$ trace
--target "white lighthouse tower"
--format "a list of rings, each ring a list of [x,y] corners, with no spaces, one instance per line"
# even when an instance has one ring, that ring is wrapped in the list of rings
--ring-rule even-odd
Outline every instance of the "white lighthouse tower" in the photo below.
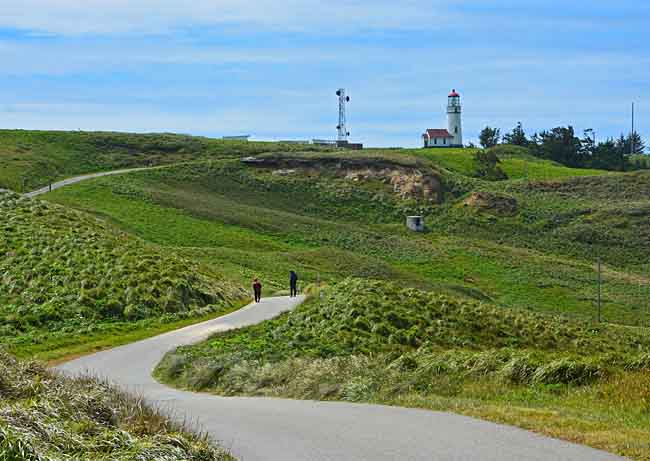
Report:
[[[447,109],[448,119],[448,132],[453,138],[451,142],[451,147],[463,147],[462,128],[462,114],[460,96],[454,88],[448,97],[448,105]]]

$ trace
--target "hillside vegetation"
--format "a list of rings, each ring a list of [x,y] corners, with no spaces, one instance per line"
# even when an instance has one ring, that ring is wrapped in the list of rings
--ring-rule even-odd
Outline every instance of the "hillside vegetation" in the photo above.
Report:
[[[216,272],[125,234],[102,221],[88,215],[45,202],[29,199],[10,193],[0,193],[0,214],[3,218],[0,224],[0,343],[21,354],[44,352],[49,358],[56,348],[62,348],[148,326],[155,322],[168,323],[192,317],[201,317],[230,308],[245,296],[243,292]]]
[[[127,168],[169,164],[206,158],[247,155],[279,150],[292,151],[296,146],[272,143],[225,141],[207,138],[166,133],[162,134],[137,134],[106,132],[76,132],[9,130],[0,130],[0,187],[20,192],[33,190],[58,180],[87,173]]]
[[[108,132],[80,132],[13,130],[0,130],[0,187],[20,192],[33,190],[58,180],[73,176],[101,171],[168,164],[225,157],[240,157],[270,152],[288,152],[310,150],[316,152],[331,152],[332,148],[264,142],[239,142],[168,133],[152,134],[139,134]],[[526,149],[515,146],[497,146],[494,150],[502,160],[502,167],[510,179],[545,179],[583,175],[593,175],[604,173],[597,170],[567,168],[559,164],[534,157]],[[389,156],[395,158],[418,157],[445,169],[468,176],[474,175],[476,168],[475,149],[410,149],[406,150],[390,149],[370,149],[363,152],[364,156]]]
[[[648,171],[624,174],[572,168],[532,157],[527,149],[499,146],[478,160],[473,150],[290,151],[278,145],[226,146],[216,155],[208,154],[218,143],[165,168],[92,180],[54,191],[44,197],[67,208],[10,198],[16,222],[31,226],[45,218],[23,208],[48,207],[44,216],[72,215],[75,229],[93,223],[91,232],[65,256],[81,275],[73,290],[85,296],[75,298],[60,285],[38,299],[42,284],[19,282],[29,298],[4,298],[11,317],[24,304],[44,324],[21,324],[18,333],[28,339],[16,349],[29,353],[30,336],[40,331],[66,331],[66,322],[83,329],[138,328],[203,313],[229,309],[254,276],[263,279],[265,296],[287,288],[288,270],[296,269],[311,300],[292,313],[260,325],[213,337],[207,342],[170,353],[156,372],[160,379],[178,386],[235,395],[260,395],[375,402],[454,411],[520,426],[639,459],[650,460],[650,448],[642,441],[650,439],[650,265],[650,196]],[[428,231],[416,234],[404,229],[406,215],[423,214]],[[9,256],[23,258],[22,272],[42,267],[37,258],[51,250],[32,255],[26,250]],[[481,169],[495,152],[502,174],[481,180]],[[74,237],[68,224],[44,223],[64,242]],[[76,307],[46,310],[48,300],[58,299],[59,292]],[[597,260],[602,261],[601,313],[597,308]],[[108,280],[114,290],[94,286],[92,280]],[[98,251],[104,266],[82,255]],[[63,309],[67,322],[48,318]],[[95,241],[120,241],[106,250]],[[134,258],[119,259],[131,247]],[[59,280],[56,270],[43,275]]]
[[[47,199],[108,217],[113,223],[142,238],[219,268],[231,278],[247,285],[253,277],[261,276],[270,290],[285,289],[288,270],[298,269],[304,282],[338,280],[350,276],[402,281],[405,285],[495,302],[504,306],[565,314],[590,319],[597,317],[595,255],[598,250],[605,264],[603,319],[630,324],[650,324],[650,268],[643,263],[650,255],[650,241],[645,223],[649,202],[643,197],[647,174],[610,175],[536,182],[514,181],[486,182],[446,171],[419,157],[372,152],[361,156],[353,153],[265,155],[249,165],[238,160],[213,161],[90,181],[50,193]],[[505,213],[467,200],[476,192],[487,194],[487,201],[510,200],[515,208]],[[423,214],[430,232],[415,235],[403,229],[405,215]],[[595,183],[609,199],[585,191]]]
[[[181,348],[167,355],[155,374],[163,381],[193,390],[207,390],[227,395],[255,395],[312,399],[326,399],[410,405],[459,412],[510,423],[641,459],[650,459],[650,454],[640,441],[650,439],[648,396],[650,392],[650,331],[564,320],[551,316],[511,310],[414,289],[405,289],[388,282],[348,279],[324,290],[322,297],[317,295],[291,313],[259,325],[218,335],[198,346]]]
[[[555,162],[534,157],[528,149],[519,146],[499,145],[487,150],[495,153],[500,160],[500,166],[510,180],[542,180],[557,179],[580,176],[590,176],[606,174],[603,170],[570,168]],[[426,159],[447,170],[467,176],[475,176],[477,168],[475,155],[480,149],[462,148],[451,148],[449,149],[421,149],[400,151],[401,154],[414,155]]]
[[[227,453],[181,427],[172,423],[141,400],[127,395],[104,383],[88,379],[70,379],[54,375],[43,368],[40,364],[32,362],[19,362],[0,350],[0,458],[4,461],[58,461],[69,460],[124,461],[142,460],[195,461],[225,461],[234,459]]]

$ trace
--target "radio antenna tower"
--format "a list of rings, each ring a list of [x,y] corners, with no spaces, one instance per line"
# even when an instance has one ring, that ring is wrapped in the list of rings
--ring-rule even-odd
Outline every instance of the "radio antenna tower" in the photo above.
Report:
[[[346,96],[345,89],[340,89],[335,93],[339,98],[339,122],[337,126],[338,134],[338,141],[348,142],[347,141],[351,133],[347,131],[346,120],[346,108],[347,104],[350,100],[350,96]]]

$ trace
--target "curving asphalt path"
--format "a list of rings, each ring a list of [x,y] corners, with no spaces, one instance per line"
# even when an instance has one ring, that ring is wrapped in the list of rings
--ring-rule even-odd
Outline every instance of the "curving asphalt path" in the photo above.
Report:
[[[126,389],[143,395],[150,402],[166,410],[180,421],[194,421],[242,461],[280,460],[285,461],[330,461],[334,460],[383,461],[403,460],[414,461],[606,461],[623,459],[604,452],[544,437],[519,429],[448,413],[374,405],[261,398],[230,398],[175,390],[156,382],[150,374],[166,352],[179,346],[199,342],[214,333],[257,323],[296,307],[304,298],[269,298],[223,317],[129,345],[87,356],[60,366],[60,370],[71,375],[88,374],[105,378]]]
[[[123,174],[140,171],[161,168],[165,166],[156,166],[154,167],[142,167],[108,171],[88,174],[69,178],[55,182],[50,185],[44,187],[31,192],[25,193],[24,195],[31,198],[48,193],[53,190],[61,188],[69,185],[78,183],[83,181],[100,177]]]

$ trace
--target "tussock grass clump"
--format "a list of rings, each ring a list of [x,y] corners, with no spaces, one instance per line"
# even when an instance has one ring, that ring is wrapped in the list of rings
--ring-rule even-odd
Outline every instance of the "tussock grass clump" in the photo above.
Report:
[[[535,372],[532,377],[533,382],[548,384],[553,384],[557,383],[583,385],[593,382],[603,375],[602,368],[596,365],[567,359],[559,359],[538,368]]]
[[[47,371],[39,363],[18,361],[0,350],[0,374],[3,383],[0,393],[0,460],[54,461],[68,459],[82,459],[128,461],[134,460],[223,461],[232,459],[226,452],[214,446],[205,438],[194,434],[174,423],[139,399],[117,390],[105,383],[86,378],[80,379],[70,379]]]
[[[628,368],[643,369],[650,346],[650,335],[635,329],[577,321],[567,321],[553,316],[501,308],[480,302],[464,300],[414,289],[402,288],[388,282],[349,279],[325,289],[323,298],[313,298],[289,314],[253,327],[218,335],[201,345],[179,349],[163,361],[158,370],[160,378],[196,389],[213,388],[227,393],[267,391],[277,385],[282,364],[301,359],[334,360],[345,357],[368,356],[383,375],[397,373],[396,381],[423,387],[440,376],[452,376],[458,379],[486,379],[524,385],[546,384],[586,385],[607,377],[614,371]],[[251,382],[244,386],[242,376]],[[285,379],[298,379],[293,374]]]
[[[99,324],[107,322],[132,321],[169,316],[170,320],[192,315],[203,315],[222,306],[234,303],[244,293],[216,273],[114,229],[104,222],[83,213],[9,193],[0,193],[0,308],[0,342],[14,346],[39,341],[41,332],[90,333]]]

